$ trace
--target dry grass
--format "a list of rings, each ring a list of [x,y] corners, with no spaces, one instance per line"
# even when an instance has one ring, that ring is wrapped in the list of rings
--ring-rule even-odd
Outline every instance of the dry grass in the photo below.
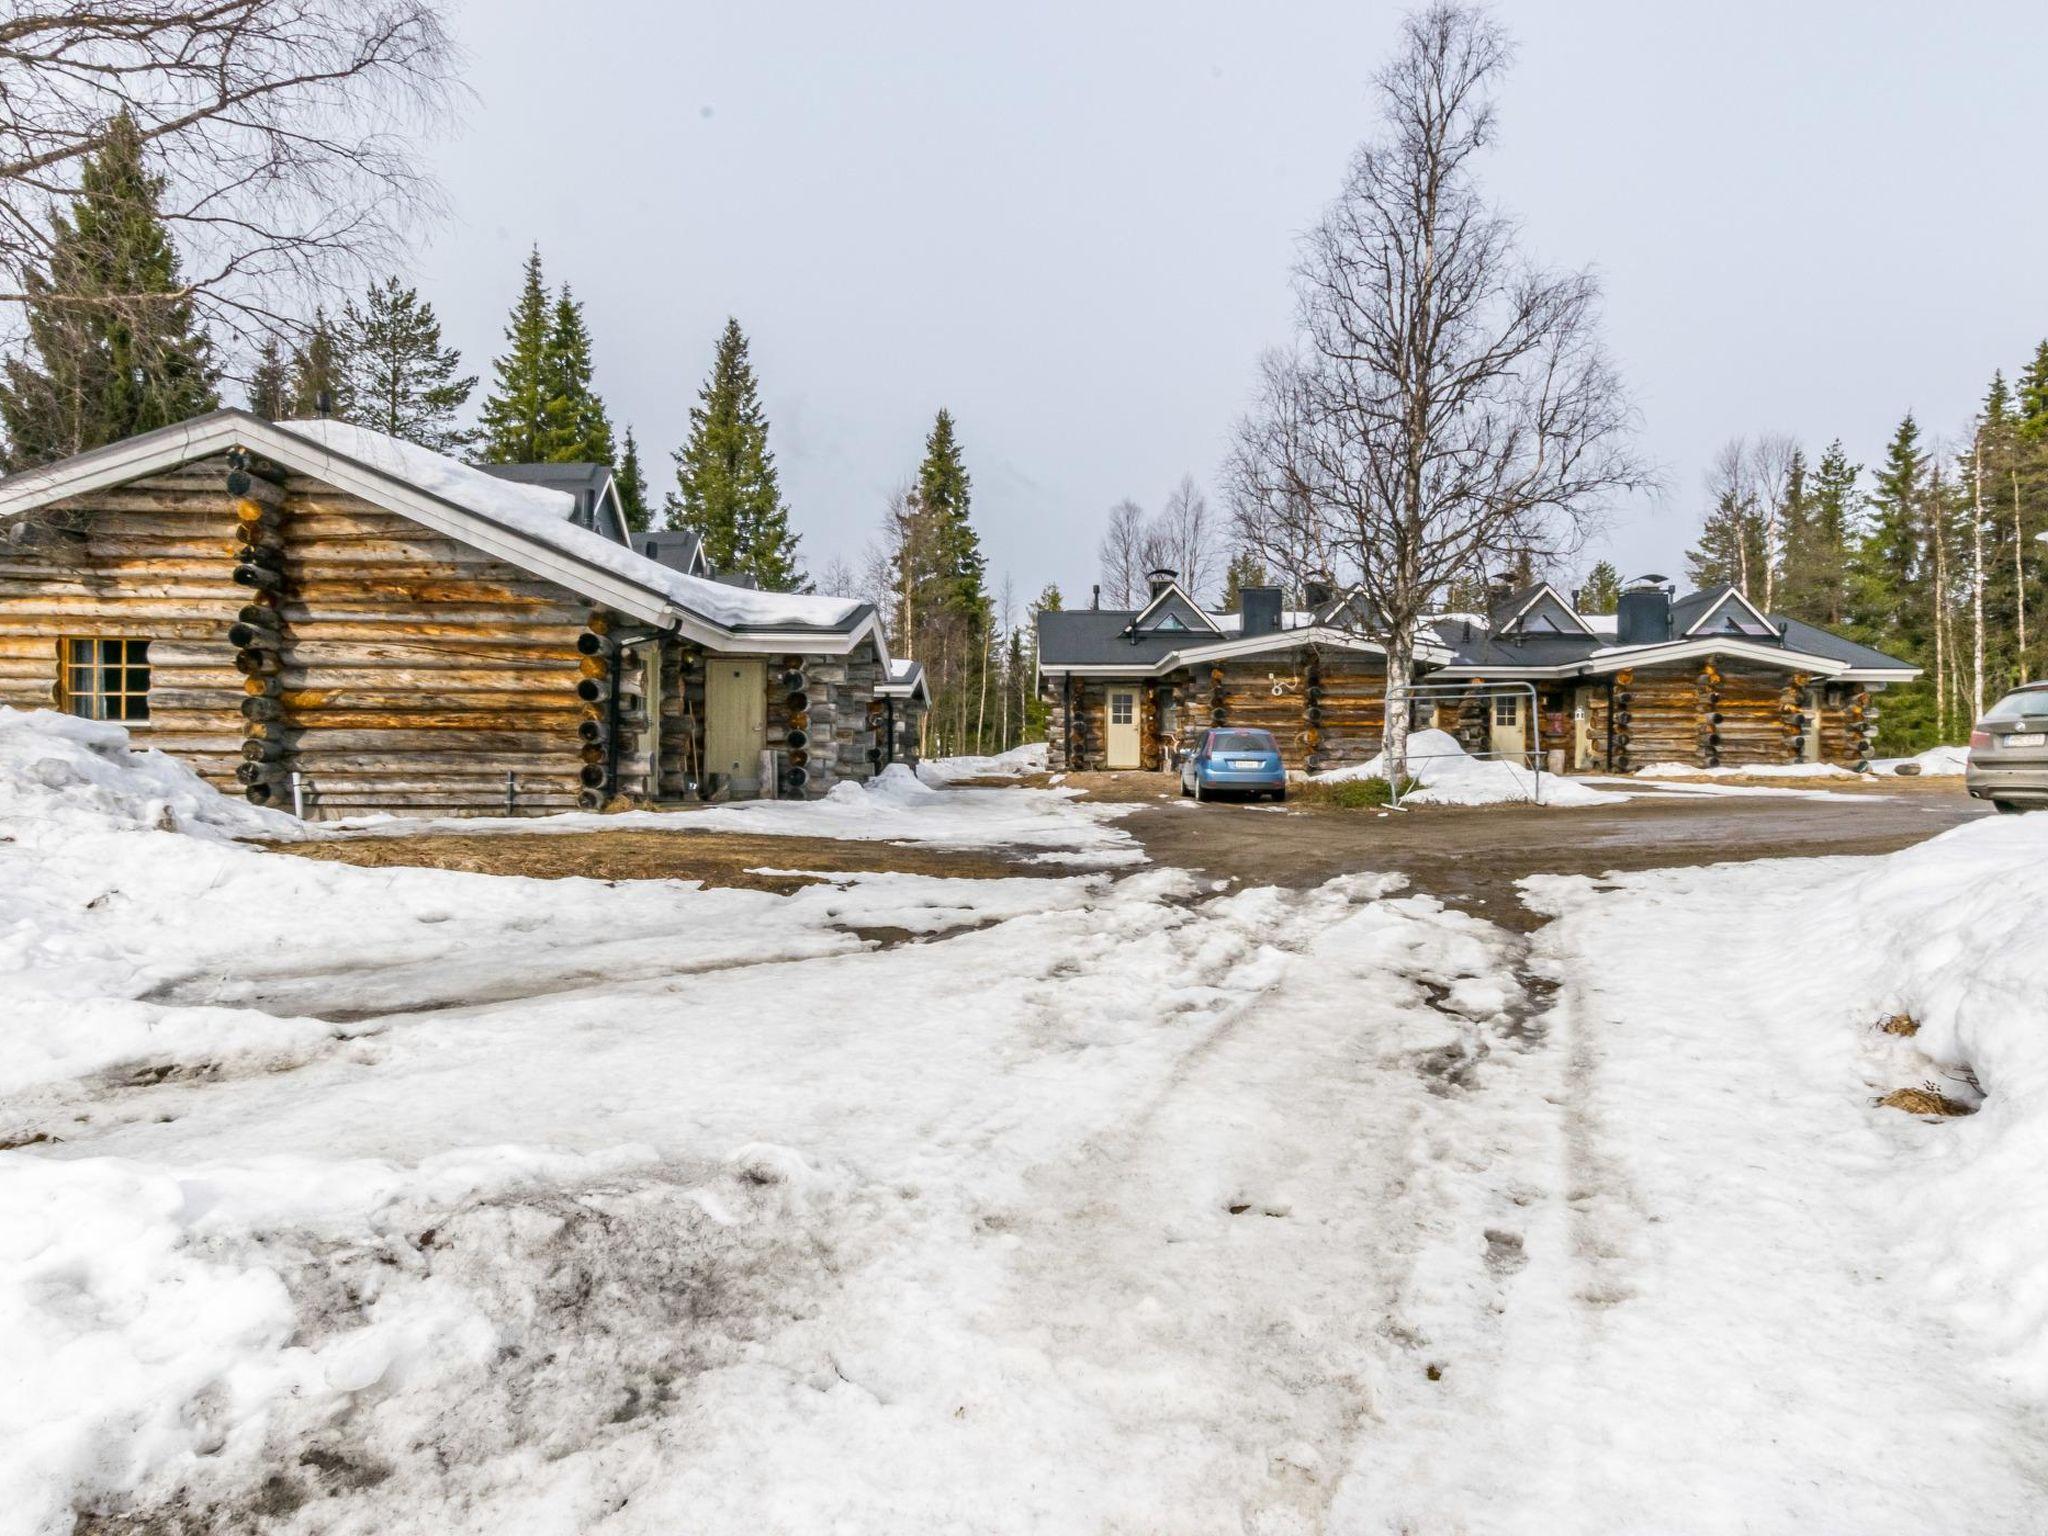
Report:
[[[1896,1089],[1876,1101],[1880,1106],[1894,1108],[1913,1115],[1945,1117],[1964,1116],[1975,1112],[1975,1107],[1949,1097],[1940,1092],[1936,1084],[1929,1082],[1919,1087]]]
[[[1897,1036],[1911,1037],[1918,1033],[1920,1025],[1914,1017],[1906,1013],[1899,1013],[1888,1016],[1879,1022],[1878,1026],[1883,1032]]]
[[[582,833],[442,833],[344,838],[314,842],[264,844],[271,852],[367,867],[419,867],[549,879],[583,877],[606,880],[670,879],[699,881],[707,885],[786,893],[819,881],[809,874],[759,874],[761,868],[784,871],[913,873],[951,878],[997,878],[1044,873],[984,852],[908,848],[882,843],[706,832],[625,830]]]

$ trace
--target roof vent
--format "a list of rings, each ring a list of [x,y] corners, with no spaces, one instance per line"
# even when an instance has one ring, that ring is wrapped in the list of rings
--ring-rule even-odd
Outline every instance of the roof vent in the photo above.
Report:
[[[1332,584],[1328,575],[1319,575],[1305,580],[1303,586],[1304,605],[1315,614],[1330,602],[1332,595]]]
[[[1156,598],[1177,581],[1177,571],[1171,568],[1160,567],[1147,572],[1147,578],[1150,596]]]

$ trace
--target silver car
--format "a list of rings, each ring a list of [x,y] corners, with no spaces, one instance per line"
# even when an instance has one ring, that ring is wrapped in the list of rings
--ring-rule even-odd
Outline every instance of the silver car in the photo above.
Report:
[[[1966,789],[1972,797],[1991,800],[2000,812],[2011,812],[2048,804],[2048,682],[2032,682],[2010,692],[1988,711],[1972,732],[1966,770]]]

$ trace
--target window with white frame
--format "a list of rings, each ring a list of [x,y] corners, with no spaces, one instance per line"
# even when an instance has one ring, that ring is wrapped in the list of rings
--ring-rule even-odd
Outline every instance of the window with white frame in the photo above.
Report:
[[[1519,722],[1519,696],[1509,694],[1495,696],[1493,706],[1493,721],[1496,726],[1514,727]]]
[[[1112,693],[1110,700],[1110,722],[1115,725],[1130,725],[1134,718],[1134,696],[1127,692]]]
[[[64,706],[69,713],[91,719],[131,722],[149,719],[150,662],[148,640],[121,638],[74,638],[63,641],[62,686]]]

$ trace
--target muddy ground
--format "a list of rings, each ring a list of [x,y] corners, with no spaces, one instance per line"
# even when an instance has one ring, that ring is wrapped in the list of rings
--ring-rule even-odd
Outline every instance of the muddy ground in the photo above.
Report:
[[[373,867],[408,866],[544,878],[584,877],[604,880],[671,879],[699,881],[707,885],[787,893],[819,881],[813,876],[790,871],[911,873],[956,878],[992,878],[1059,873],[983,851],[912,848],[885,843],[679,830],[674,831],[437,833],[265,844],[272,850],[308,858]]]
[[[1124,773],[1072,775],[1065,781],[1103,799],[1141,802],[1145,807],[1122,822],[1155,861],[1249,883],[1300,887],[1359,870],[1402,872],[1418,887],[1511,928],[1527,930],[1538,924],[1517,899],[1514,882],[1533,873],[1597,874],[1750,859],[1892,852],[1991,811],[1964,795],[1959,780],[1890,780],[1850,786],[1840,800],[1801,795],[1707,796],[1645,788],[1622,804],[1566,809],[1523,806],[1419,807],[1401,811],[1354,810],[1297,799],[1285,805],[1194,804],[1180,799],[1170,775]]]

